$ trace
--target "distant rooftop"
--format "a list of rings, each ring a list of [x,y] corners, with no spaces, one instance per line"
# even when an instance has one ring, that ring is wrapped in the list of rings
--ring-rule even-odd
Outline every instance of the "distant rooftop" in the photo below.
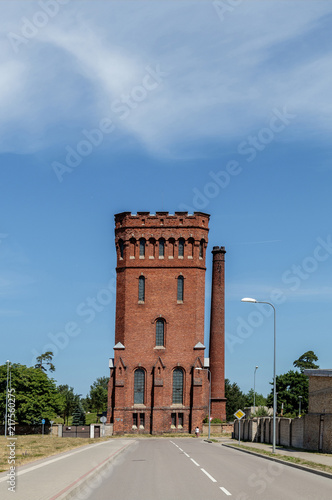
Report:
[[[304,374],[308,376],[315,376],[328,377],[332,377],[332,369],[306,369],[305,371],[304,369]]]

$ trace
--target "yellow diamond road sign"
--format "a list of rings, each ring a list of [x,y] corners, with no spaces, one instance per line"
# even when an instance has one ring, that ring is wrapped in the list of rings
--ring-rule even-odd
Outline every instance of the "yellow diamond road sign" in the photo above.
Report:
[[[245,416],[245,414],[240,408],[234,415],[236,418],[240,420],[241,419]]]

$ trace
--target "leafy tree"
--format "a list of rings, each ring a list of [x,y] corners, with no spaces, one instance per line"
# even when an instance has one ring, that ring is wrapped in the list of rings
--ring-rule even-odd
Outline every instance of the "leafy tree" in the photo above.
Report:
[[[40,423],[43,417],[47,421],[54,419],[62,410],[62,402],[53,379],[49,378],[45,372],[38,368],[25,366],[20,364],[12,364],[10,368],[11,376],[11,386],[15,395],[15,415],[16,423],[21,424],[33,424]],[[7,373],[7,365],[0,365],[0,415],[5,415]]]
[[[255,405],[258,406],[266,406],[266,399],[262,394],[258,394],[256,391],[255,398]],[[254,390],[252,389],[250,389],[248,393],[246,395],[246,405],[249,406],[253,406],[254,402]]]
[[[238,409],[242,409],[247,406],[245,394],[241,391],[239,387],[236,383],[231,383],[228,378],[225,381],[225,397],[227,398],[226,405],[226,420],[234,420],[234,414]]]
[[[85,413],[81,404],[79,403],[77,407],[75,409],[73,413],[72,425],[85,425]]]
[[[294,367],[299,368],[301,372],[302,373],[303,373],[305,369],[316,369],[320,367],[314,362],[319,360],[318,359],[318,358],[313,351],[310,350],[305,353],[298,359],[293,362]]]
[[[68,424],[68,420],[73,411],[78,405],[80,401],[80,395],[74,393],[74,388],[67,385],[58,385],[58,392],[59,392],[62,404],[62,412],[61,414],[64,420],[64,423]]]
[[[53,357],[53,353],[52,351],[48,351],[35,358],[37,362],[34,368],[38,368],[46,372],[47,368],[43,365],[45,364],[47,365],[50,372],[54,372],[55,371],[55,367],[53,363],[52,362]]]
[[[101,413],[107,409],[108,391],[108,384],[109,378],[105,376],[97,378],[95,382],[90,386],[90,392],[85,399],[86,410],[88,406],[88,411],[95,411]]]
[[[277,411],[279,415],[281,412],[282,404],[283,402],[283,414],[291,414],[295,416],[298,414],[299,402],[299,395],[302,399],[301,402],[302,412],[307,412],[308,406],[308,389],[309,385],[307,376],[302,373],[291,370],[283,375],[276,376],[277,406]],[[273,389],[267,399],[267,405],[273,407]]]

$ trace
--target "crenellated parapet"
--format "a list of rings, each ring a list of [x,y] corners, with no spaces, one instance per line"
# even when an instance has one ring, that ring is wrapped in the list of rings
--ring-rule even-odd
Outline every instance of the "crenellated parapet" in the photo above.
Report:
[[[165,212],[157,212],[153,214],[146,212],[139,212],[135,214],[125,212],[115,215],[115,241],[117,252],[117,267],[145,267],[148,259],[150,267],[179,267],[205,267],[205,253],[208,241],[208,231],[209,215],[201,212],[196,212],[191,215],[186,212],[176,212],[172,214]]]

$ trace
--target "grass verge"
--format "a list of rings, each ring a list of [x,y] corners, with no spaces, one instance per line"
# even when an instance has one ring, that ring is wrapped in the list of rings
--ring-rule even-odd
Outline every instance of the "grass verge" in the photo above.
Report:
[[[328,466],[323,464],[321,464],[300,458],[286,455],[279,454],[274,454],[270,451],[243,445],[233,444],[232,442],[231,447],[238,448],[254,452],[261,455],[265,455],[282,460],[288,462],[305,466],[314,469],[326,472],[332,474],[332,466]]]
[[[85,438],[59,438],[55,436],[42,435],[18,435],[13,437],[12,443],[15,442],[15,467],[20,466],[39,459],[44,458],[82,446],[90,444],[93,444],[110,439],[106,437],[93,439]],[[0,473],[8,470],[11,464],[8,463],[9,455],[9,448],[7,445],[11,442],[11,437],[5,438],[4,436],[0,436]]]

